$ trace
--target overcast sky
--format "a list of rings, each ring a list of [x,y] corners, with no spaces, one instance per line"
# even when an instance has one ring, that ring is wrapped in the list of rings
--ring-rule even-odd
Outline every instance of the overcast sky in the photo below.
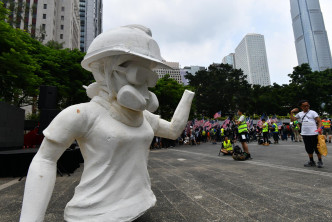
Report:
[[[297,62],[292,25],[289,0],[103,0],[103,31],[129,24],[140,24],[149,27],[152,31],[153,37],[159,44],[163,58],[167,61],[174,62],[179,62],[181,67],[195,65],[207,67],[214,62],[221,63],[222,58],[235,50],[238,44],[247,33],[256,33],[264,35],[267,53],[271,83],[288,84],[289,80],[287,74],[291,73]],[[330,44],[332,47],[332,0],[319,0]]]

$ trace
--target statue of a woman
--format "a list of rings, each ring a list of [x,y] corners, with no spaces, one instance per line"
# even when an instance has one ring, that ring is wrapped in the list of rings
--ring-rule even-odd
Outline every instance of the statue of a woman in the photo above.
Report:
[[[76,138],[84,159],[84,170],[79,184],[75,190],[75,194],[65,208],[64,218],[66,222],[80,221],[94,221],[98,222],[111,221],[133,221],[156,203],[156,199],[152,191],[147,166],[150,143],[154,136],[175,139],[180,135],[187,122],[194,93],[189,91],[185,91],[170,123],[151,113],[159,107],[157,97],[147,89],[156,85],[158,77],[152,70],[156,68],[166,66],[163,62],[158,45],[152,38],[151,30],[141,25],[128,25],[100,34],[92,43],[82,63],[82,67],[92,72],[96,82],[87,87],[87,94],[91,98],[90,102],[71,106],[62,111],[43,132],[45,137],[38,152],[30,165],[26,183],[21,216],[21,221],[43,221],[46,210],[53,191],[56,177],[57,160]]]

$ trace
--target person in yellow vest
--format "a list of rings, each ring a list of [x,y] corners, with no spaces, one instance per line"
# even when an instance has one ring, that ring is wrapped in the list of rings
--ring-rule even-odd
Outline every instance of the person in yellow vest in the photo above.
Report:
[[[300,129],[299,122],[296,120],[295,120],[292,125],[292,129],[294,136],[295,143],[296,142],[302,142],[302,138],[299,131]]]
[[[279,137],[279,133],[278,126],[274,121],[272,124],[271,130],[273,134],[274,144],[278,144]]]
[[[205,127],[202,131],[202,139],[204,143],[207,142],[207,135]]]
[[[233,146],[231,140],[230,141],[226,135],[224,139],[224,140],[221,144],[221,148],[219,154],[220,156],[220,153],[223,153],[223,155],[232,155],[233,153]]]
[[[236,119],[236,123],[238,126],[238,138],[241,143],[243,151],[244,151],[244,155],[246,156],[246,159],[252,159],[250,154],[249,151],[247,141],[248,127],[246,122],[244,113],[242,109],[239,109],[237,114],[241,117],[237,120]]]
[[[263,140],[264,140],[263,145],[268,146],[269,144],[268,135],[269,129],[269,125],[263,117],[262,121],[263,125],[262,123]]]
[[[221,142],[223,142],[225,139],[225,129],[223,128],[220,129]]]
[[[325,138],[325,139],[327,143],[327,139],[329,139],[329,143],[331,143],[331,120],[327,119],[327,117],[325,116],[322,121],[322,126],[324,127],[323,130],[323,134]]]

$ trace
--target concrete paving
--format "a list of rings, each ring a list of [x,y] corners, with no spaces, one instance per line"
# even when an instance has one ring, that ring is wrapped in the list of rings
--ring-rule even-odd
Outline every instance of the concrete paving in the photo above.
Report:
[[[297,143],[289,141],[281,141],[280,145],[260,146],[255,143],[250,143],[248,147],[254,159],[241,162],[235,161],[229,156],[218,156],[220,144],[214,145],[210,143],[206,143],[196,146],[179,146],[168,149],[154,150],[150,151],[149,170],[153,190],[157,198],[157,204],[134,222],[171,222],[188,221],[192,222],[209,221],[322,221],[332,221],[332,159],[330,155],[324,158],[324,168],[307,168],[302,165],[308,160],[303,143]],[[18,221],[20,213],[25,180],[20,181],[16,178],[0,178],[0,221]],[[70,176],[57,177],[55,188],[44,221],[63,221],[63,210],[66,204],[72,197],[75,187],[79,182],[83,167],[79,167],[75,173]],[[328,147],[331,151],[332,145],[328,143]]]

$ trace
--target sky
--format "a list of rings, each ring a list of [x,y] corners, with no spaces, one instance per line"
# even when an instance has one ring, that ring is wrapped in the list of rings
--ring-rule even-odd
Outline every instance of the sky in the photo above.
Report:
[[[249,33],[256,33],[264,35],[268,61],[271,83],[288,84],[289,80],[288,74],[292,72],[294,67],[298,65],[294,41],[289,0],[103,0],[103,31],[129,24],[141,24],[151,29],[153,37],[159,45],[162,56],[168,62],[179,62],[181,67],[188,66],[208,66],[213,63],[221,63],[223,57],[233,52],[245,35]],[[321,8],[331,48],[332,46],[332,0],[320,0]]]

